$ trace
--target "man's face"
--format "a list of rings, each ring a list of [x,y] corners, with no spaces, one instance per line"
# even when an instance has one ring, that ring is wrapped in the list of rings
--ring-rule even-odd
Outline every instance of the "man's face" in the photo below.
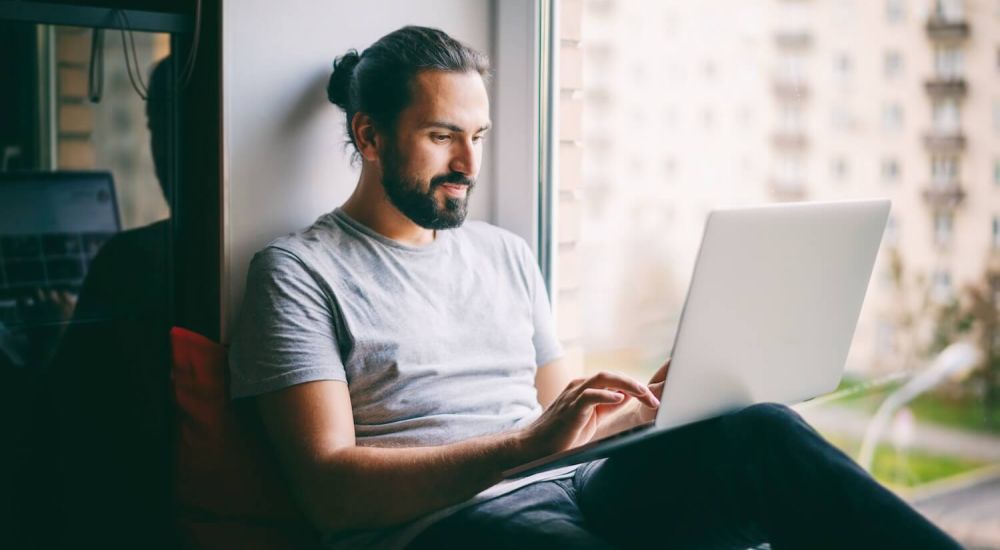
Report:
[[[423,71],[414,78],[412,103],[400,114],[396,127],[396,135],[387,139],[381,151],[383,188],[393,205],[416,224],[428,229],[446,229],[460,226],[466,217],[468,197],[474,185],[481,165],[483,137],[490,127],[488,98],[482,78],[477,72],[458,73],[439,71]]]

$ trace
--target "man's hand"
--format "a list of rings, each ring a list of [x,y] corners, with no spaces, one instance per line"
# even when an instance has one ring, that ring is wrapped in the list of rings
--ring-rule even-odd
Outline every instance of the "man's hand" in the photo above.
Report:
[[[521,441],[530,455],[539,457],[568,449],[590,441],[597,431],[603,417],[616,411],[633,398],[644,407],[655,411],[659,404],[658,398],[649,387],[625,375],[608,372],[602,372],[587,378],[573,380],[546,409],[539,418],[521,433]],[[660,368],[663,373],[665,377],[665,368]],[[660,386],[662,392],[662,376]]]
[[[665,379],[670,367],[670,359],[667,359],[665,363],[659,368],[649,381],[648,386],[649,390],[655,395],[658,401],[662,396],[663,388],[665,383]],[[654,420],[659,407],[648,407],[640,404],[637,414],[639,424],[651,422]]]

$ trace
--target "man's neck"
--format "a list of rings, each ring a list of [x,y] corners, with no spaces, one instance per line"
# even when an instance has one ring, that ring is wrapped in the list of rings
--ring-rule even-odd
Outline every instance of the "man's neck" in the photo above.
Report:
[[[408,246],[422,246],[432,243],[436,236],[435,231],[424,228],[416,224],[396,208],[387,197],[381,184],[373,175],[363,169],[357,187],[341,208],[343,212],[356,221],[368,227],[374,231],[388,238]]]

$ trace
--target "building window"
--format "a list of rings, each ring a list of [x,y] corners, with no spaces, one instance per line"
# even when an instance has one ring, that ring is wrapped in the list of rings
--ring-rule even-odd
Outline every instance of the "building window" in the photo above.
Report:
[[[962,19],[964,14],[963,4],[963,0],[934,0],[932,16],[949,21],[958,21]]]
[[[903,113],[902,106],[894,102],[892,102],[883,104],[882,115],[882,127],[884,131],[895,132],[901,130],[903,123]]]
[[[903,59],[900,52],[894,50],[890,50],[885,52],[883,60],[883,70],[885,78],[893,78],[898,76],[902,73],[903,67]]]
[[[849,54],[841,53],[836,56],[834,60],[834,72],[836,77],[843,79],[850,77],[853,63]]]
[[[802,185],[802,164],[801,159],[795,156],[782,156],[777,162],[775,177],[777,183],[782,186],[789,187],[796,187]]]
[[[883,182],[890,183],[897,181],[899,177],[900,171],[899,162],[894,158],[883,158],[881,164],[881,178]]]
[[[805,79],[805,59],[800,53],[794,52],[786,52],[780,55],[778,62],[778,78],[784,83],[794,85],[802,83]]]
[[[885,228],[884,237],[885,244],[890,247],[894,247],[898,245],[899,233],[899,223],[894,215],[890,214]]]
[[[885,15],[887,23],[900,23],[905,17],[905,9],[904,0],[885,0]]]
[[[1000,249],[1000,217],[996,216],[993,216],[992,221],[992,247],[995,249]]]
[[[958,101],[953,98],[944,98],[934,102],[932,116],[934,130],[940,133],[949,134],[958,133],[960,126],[960,113]],[[998,117],[1000,113],[997,108],[1000,107],[1000,104],[995,104],[994,113],[994,121],[995,127],[999,122]]]
[[[996,134],[1000,134],[1000,101],[995,100],[993,104],[993,128]]]
[[[942,247],[947,246],[951,242],[953,226],[953,214],[944,212],[937,212],[934,217],[934,238],[935,244]]]
[[[848,160],[842,157],[837,157],[831,161],[831,173],[833,178],[837,181],[843,182],[848,179],[850,170]]]
[[[831,111],[831,123],[834,129],[841,130],[849,130],[852,126],[852,116],[848,107],[842,104],[835,104]]]
[[[934,186],[941,187],[947,186],[956,182],[958,178],[958,159],[953,156],[937,156],[932,158],[931,169],[931,181]]]
[[[963,51],[959,48],[955,46],[942,46],[935,49],[934,58],[934,65],[936,77],[943,80],[956,80],[962,78],[963,72],[964,58]]]
[[[886,357],[892,357],[895,353],[895,328],[892,322],[884,319],[880,319],[877,325],[876,342],[876,351],[879,356]]]
[[[996,159],[998,160],[994,160],[993,171],[994,184],[997,186],[1000,186],[1000,159]]]
[[[952,283],[950,273],[945,270],[937,270],[932,274],[931,285],[931,298],[940,303],[950,302],[952,298]]]
[[[801,107],[795,104],[786,104],[781,107],[780,113],[779,126],[781,131],[789,133],[797,133],[801,132],[803,128],[802,119],[802,111]]]

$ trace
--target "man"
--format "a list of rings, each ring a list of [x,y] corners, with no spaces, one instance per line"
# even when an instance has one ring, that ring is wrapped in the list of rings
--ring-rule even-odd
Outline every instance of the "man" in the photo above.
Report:
[[[383,37],[359,56],[353,49],[336,61],[327,94],[346,114],[348,136],[362,167],[356,190],[344,204],[302,232],[276,240],[255,256],[250,268],[244,307],[231,352],[233,397],[253,397],[301,506],[332,547],[414,546],[503,547],[542,545],[588,548],[629,547],[652,543],[681,548],[745,548],[768,540],[775,548],[872,547],[955,548],[953,541],[880,486],[785,407],[767,404],[677,430],[624,455],[498,485],[503,470],[652,419],[667,369],[665,364],[647,385],[620,374],[604,372],[584,379],[571,379],[554,334],[544,286],[528,247],[510,233],[483,223],[463,223],[482,159],[482,142],[491,125],[485,80],[487,60],[438,30],[408,26]]]

